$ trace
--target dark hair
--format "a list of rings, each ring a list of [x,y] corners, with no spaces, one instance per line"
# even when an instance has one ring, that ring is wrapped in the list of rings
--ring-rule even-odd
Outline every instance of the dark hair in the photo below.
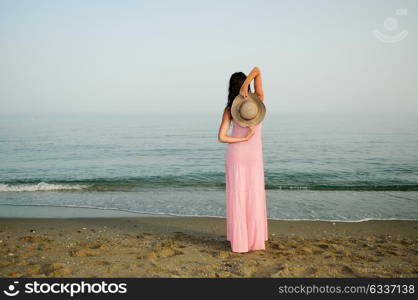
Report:
[[[243,72],[236,72],[231,75],[229,82],[228,97],[228,101],[226,107],[227,107],[231,108],[233,101],[237,95],[238,95],[243,84],[247,77]],[[250,92],[250,85],[248,88]]]

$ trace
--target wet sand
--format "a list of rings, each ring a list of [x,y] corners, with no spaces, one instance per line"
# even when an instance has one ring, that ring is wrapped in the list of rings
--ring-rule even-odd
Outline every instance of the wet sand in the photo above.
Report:
[[[353,222],[296,221],[281,221],[269,220],[269,239],[266,243],[266,250],[246,253],[232,253],[225,235],[225,218],[194,218],[141,217],[137,218],[82,218],[78,219],[0,218],[0,277],[418,277],[418,221],[375,221]]]

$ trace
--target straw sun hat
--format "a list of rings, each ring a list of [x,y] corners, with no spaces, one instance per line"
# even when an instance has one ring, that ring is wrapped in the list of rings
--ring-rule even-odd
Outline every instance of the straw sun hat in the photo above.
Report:
[[[231,113],[232,117],[240,126],[245,127],[253,126],[257,125],[262,122],[265,116],[266,110],[264,103],[258,97],[255,93],[248,93],[248,96],[246,100],[239,94],[234,100],[231,107]]]

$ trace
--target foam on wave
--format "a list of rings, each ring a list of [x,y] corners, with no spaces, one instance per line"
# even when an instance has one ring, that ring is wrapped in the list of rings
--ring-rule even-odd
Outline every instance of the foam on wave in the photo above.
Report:
[[[8,184],[0,183],[0,192],[25,192],[48,191],[55,191],[76,190],[81,190],[89,187],[85,185],[73,184],[55,184],[40,182],[36,184]]]

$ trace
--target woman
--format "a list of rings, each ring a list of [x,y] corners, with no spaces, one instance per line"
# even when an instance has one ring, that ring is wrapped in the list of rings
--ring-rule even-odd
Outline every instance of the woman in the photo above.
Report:
[[[225,155],[226,196],[227,239],[231,244],[231,248],[233,252],[243,253],[255,250],[265,250],[265,243],[268,239],[268,235],[264,177],[262,142],[262,123],[249,127],[242,127],[232,119],[231,112],[232,102],[239,93],[245,100],[250,90],[250,83],[254,80],[255,92],[260,100],[264,100],[260,69],[255,66],[248,76],[241,72],[232,74],[230,79],[228,101],[223,113],[222,121],[219,129],[218,138],[219,142],[228,143]],[[232,136],[227,135],[231,120],[233,124]]]

